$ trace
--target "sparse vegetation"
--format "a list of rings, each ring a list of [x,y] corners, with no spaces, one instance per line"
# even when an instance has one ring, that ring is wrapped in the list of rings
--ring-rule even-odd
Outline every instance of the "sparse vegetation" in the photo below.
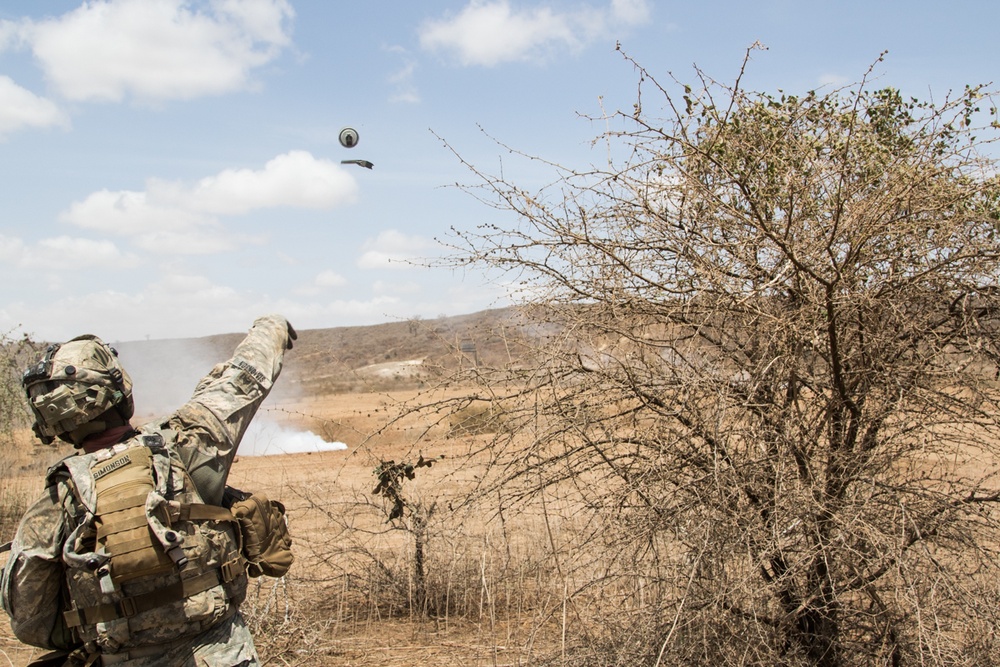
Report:
[[[51,452],[37,456],[38,447],[28,430],[29,420],[20,385],[21,373],[38,347],[28,336],[16,336],[13,331],[0,335],[0,544],[12,539],[18,521],[32,498],[33,492],[37,485],[25,485],[19,477],[25,471],[34,471],[40,476],[51,457]]]
[[[641,83],[634,108],[602,118],[610,164],[582,171],[567,167],[553,189],[535,193],[469,166],[480,180],[475,195],[516,215],[516,222],[456,233],[456,261],[510,272],[523,284],[533,320],[558,334],[534,347],[530,372],[479,369],[476,394],[521,401],[504,415],[509,426],[483,444],[491,463],[478,491],[510,514],[528,498],[550,494],[590,519],[573,555],[593,576],[568,596],[582,611],[572,629],[583,649],[570,660],[574,665],[751,664],[770,665],[997,664],[997,592],[1000,487],[994,481],[1000,446],[997,367],[1000,320],[1000,179],[991,146],[997,139],[997,111],[985,89],[973,86],[935,104],[861,82],[826,92],[765,94],[719,83],[699,71],[694,84],[664,82],[635,63]]]
[[[995,161],[982,155],[997,134],[987,92],[974,87],[934,105],[861,83],[825,93],[765,95],[718,83],[699,71],[696,85],[665,84],[636,64],[641,79],[635,108],[604,117],[609,156],[626,156],[599,169],[564,169],[555,191],[530,192],[480,171],[476,195],[517,215],[508,229],[486,228],[457,237],[461,261],[515,271],[532,300],[524,309],[361,328],[301,332],[269,416],[348,444],[348,451],[238,461],[230,482],[284,500],[289,511],[297,561],[287,578],[255,580],[244,608],[265,665],[507,664],[599,667],[685,665],[983,665],[1000,663],[998,467],[1000,191]],[[417,379],[392,367],[385,376],[360,371],[416,359],[429,370]],[[40,469],[16,474],[37,483]]]
[[[504,408],[496,402],[472,398],[465,407],[460,407],[451,412],[449,419],[450,428],[448,437],[457,437],[497,433],[505,428],[503,420]]]

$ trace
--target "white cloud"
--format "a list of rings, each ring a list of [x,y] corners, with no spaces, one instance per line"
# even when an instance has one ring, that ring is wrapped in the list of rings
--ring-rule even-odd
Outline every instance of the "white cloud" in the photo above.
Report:
[[[214,0],[213,5],[216,10],[235,24],[241,27],[243,34],[261,42],[279,47],[287,46],[290,42],[287,23],[295,16],[294,10],[288,0]]]
[[[80,202],[74,202],[62,216],[63,221],[88,229],[130,236],[168,229],[185,232],[214,222],[211,218],[196,211],[186,210],[173,201],[159,203],[146,192],[132,191],[111,191],[104,189],[93,193]]]
[[[149,189],[167,201],[173,195],[179,200],[190,200],[194,209],[219,214],[239,214],[255,209],[285,206],[316,209],[329,209],[346,202],[353,201],[357,192],[357,183],[341,166],[328,160],[318,160],[306,151],[292,151],[269,160],[263,170],[256,171],[248,169],[226,170],[215,176],[204,178],[190,191],[178,190],[175,184],[154,182]],[[156,193],[161,187],[165,191]]]
[[[399,89],[389,97],[389,101],[394,103],[417,104],[421,101],[420,95],[415,88],[410,88],[408,89]]]
[[[557,44],[573,47],[577,41],[566,15],[559,15],[546,8],[541,8],[515,13],[506,0],[495,2],[471,2],[457,16],[425,23],[420,30],[420,44],[427,50],[453,52],[462,64],[492,66],[504,62],[522,60],[535,56],[539,50]]]
[[[237,244],[237,239],[221,230],[207,229],[198,229],[181,232],[166,230],[155,230],[139,235],[135,239],[135,245],[142,249],[158,255],[206,255],[223,253],[234,249]]]
[[[418,294],[423,290],[419,283],[412,282],[377,280],[373,283],[372,288],[373,292],[377,294],[413,295]]]
[[[184,337],[243,330],[249,327],[247,312],[258,314],[270,311],[254,309],[254,299],[231,288],[219,285],[197,275],[175,274],[165,276],[159,281],[130,292],[110,288],[27,304],[7,304],[6,311],[7,323],[30,322],[30,332],[43,340],[64,340],[84,332],[94,333],[108,340],[136,340],[149,336],[157,338]],[[121,313],[129,313],[124,319]]]
[[[434,241],[417,236],[408,236],[395,230],[389,230],[380,233],[377,238],[367,240],[363,246],[363,253],[356,263],[358,267],[364,269],[408,269],[420,265],[420,260],[440,248]]]
[[[270,160],[261,170],[241,169],[224,171],[191,184],[159,179],[148,179],[146,191],[118,191],[100,190],[71,205],[61,216],[62,221],[84,228],[131,238],[138,247],[164,254],[210,254],[232,249],[238,242],[250,239],[225,232],[217,216],[244,214],[254,210],[276,207],[328,209],[355,201],[358,184],[342,167],[327,160],[318,160],[307,152],[293,151]]]
[[[611,7],[612,16],[619,21],[628,25],[636,25],[644,23],[650,19],[651,11],[649,5],[648,0],[612,0]]]
[[[183,298],[184,302],[189,305],[203,305],[214,306],[233,300],[236,295],[236,291],[230,287],[215,284],[205,277],[196,275],[172,274],[165,277],[151,286],[146,297],[155,301],[174,302],[179,298]]]
[[[0,20],[0,51],[20,46],[23,42],[24,36],[22,26],[19,22],[8,20]]]
[[[346,278],[332,270],[325,270],[317,274],[310,283],[297,287],[292,292],[300,296],[313,296],[330,289],[345,286],[348,282]]]
[[[416,67],[416,63],[412,61],[407,61],[400,69],[389,76],[389,83],[393,85],[394,91],[390,98],[390,102],[400,102],[404,103],[415,104],[420,102],[420,97],[413,80]]]
[[[128,94],[143,100],[191,99],[198,96],[219,94],[252,87],[251,71],[273,60],[290,41],[289,24],[295,13],[287,0],[217,0],[208,4],[183,0],[93,0],[62,16],[20,24],[21,39],[29,43],[49,82],[67,99],[91,101],[120,101]]]
[[[384,281],[380,288],[365,296],[332,299],[322,294],[314,297],[289,293],[274,298],[247,286],[221,284],[179,263],[173,266],[160,262],[153,269],[164,272],[147,284],[142,282],[145,273],[135,273],[129,281],[83,280],[77,275],[64,274],[71,284],[42,298],[26,296],[0,304],[0,332],[22,328],[40,340],[64,340],[86,332],[94,333],[109,341],[128,341],[146,338],[189,338],[221,333],[246,331],[256,316],[272,312],[282,313],[300,330],[340,326],[358,326],[419,316],[466,313],[499,305],[491,287],[449,280],[434,290],[420,289],[420,299],[396,281]],[[6,266],[3,251],[5,240],[0,236],[0,267]],[[31,272],[31,283],[48,277],[42,272]]]
[[[14,131],[29,127],[69,126],[68,116],[49,100],[37,96],[33,93],[19,86],[7,76],[0,76],[0,138]]]
[[[26,244],[22,239],[0,235],[0,259],[9,266],[26,269],[50,271],[78,271],[85,268],[114,266],[122,268],[129,268],[137,266],[139,261],[135,255],[122,253],[113,242],[106,240],[94,240],[65,236],[43,239],[33,245]]]
[[[146,192],[101,190],[90,195],[82,201],[72,203],[69,209],[61,215],[61,220],[82,228],[111,234],[121,238],[130,238],[137,247],[162,254],[212,254],[232,249],[235,243],[223,234],[218,221],[210,216],[169,203],[164,205],[151,198]]]
[[[347,284],[347,280],[341,275],[331,270],[324,270],[317,275],[314,280],[314,284],[318,287],[325,288],[342,286]]]
[[[458,14],[427,21],[419,29],[420,44],[426,50],[444,52],[455,56],[462,65],[495,66],[501,63],[544,59],[550,52],[561,49],[578,50],[597,37],[610,35],[615,28],[639,24],[648,20],[650,13],[648,0],[613,0],[608,8],[583,8],[563,13],[548,7],[514,10],[508,0],[472,0]]]

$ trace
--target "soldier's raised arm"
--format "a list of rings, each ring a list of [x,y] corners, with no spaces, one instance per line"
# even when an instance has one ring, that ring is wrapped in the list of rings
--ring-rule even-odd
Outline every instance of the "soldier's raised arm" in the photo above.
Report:
[[[257,319],[247,335],[237,347],[229,360],[217,365],[199,382],[191,399],[158,426],[177,432],[176,448],[205,503],[221,505],[227,477],[242,437],[259,407],[270,391],[281,371],[285,349],[290,349],[297,334],[285,318],[278,315],[267,315]]]

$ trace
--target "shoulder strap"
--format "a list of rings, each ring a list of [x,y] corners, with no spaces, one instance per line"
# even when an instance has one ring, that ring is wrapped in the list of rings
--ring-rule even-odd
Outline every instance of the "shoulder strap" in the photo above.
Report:
[[[184,520],[210,520],[236,522],[236,518],[230,510],[223,507],[210,505],[199,503],[193,504],[182,504],[180,507],[179,519]]]
[[[80,455],[76,452],[65,457],[49,467],[46,472],[45,479],[45,484],[46,488],[50,487],[58,483],[60,477],[65,478],[71,475],[69,470],[68,461]]]

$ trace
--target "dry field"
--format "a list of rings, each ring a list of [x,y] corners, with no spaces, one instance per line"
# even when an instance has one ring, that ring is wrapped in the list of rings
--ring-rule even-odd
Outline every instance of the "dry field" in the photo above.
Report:
[[[257,629],[258,645],[265,664],[378,666],[413,665],[537,665],[533,657],[558,651],[559,625],[537,608],[545,586],[537,581],[536,545],[499,534],[484,518],[466,516],[446,508],[459,503],[475,481],[479,466],[468,458],[473,439],[448,436],[447,424],[431,425],[393,419],[403,403],[417,394],[410,391],[331,395],[317,400],[278,403],[261,415],[287,427],[309,431],[348,445],[348,450],[308,454],[239,458],[230,478],[231,485],[262,491],[286,502],[296,543],[297,565],[285,581],[263,579],[254,583],[244,612]],[[402,484],[409,506],[404,522],[387,523],[388,502],[371,494],[376,482],[375,468],[383,461],[415,462],[419,456],[443,458]],[[423,535],[427,602],[424,609],[416,608],[415,546],[419,529],[411,513],[427,518]]]
[[[449,436],[448,423],[426,424],[394,419],[401,405],[434,377],[479,358],[501,364],[511,352],[503,330],[514,313],[500,309],[461,317],[391,323],[373,326],[301,331],[278,384],[256,419],[296,433],[309,433],[348,445],[346,450],[258,457],[239,456],[229,479],[232,486],[264,493],[287,504],[297,561],[286,578],[254,580],[243,610],[255,632],[263,664],[276,666],[509,665],[541,664],[537,657],[559,652],[562,590],[548,591],[545,556],[564,524],[553,519],[542,533],[534,522],[515,539],[489,519],[489,509],[472,514],[452,505],[476,480],[476,462],[467,460],[473,440]],[[185,401],[199,377],[220,359],[225,359],[243,335],[229,334],[198,339],[115,343],[135,384],[137,423],[169,411]],[[13,525],[27,503],[39,493],[45,469],[69,450],[39,445],[26,431],[0,454],[0,542],[11,539]],[[386,521],[391,502],[373,495],[376,467],[384,461],[415,463],[419,456],[445,457],[402,484],[409,510],[403,520]],[[0,622],[0,667],[26,665],[38,652],[14,640],[6,623]],[[423,575],[416,575],[418,557]]]
[[[303,400],[269,400],[256,419],[275,422],[288,431],[307,431],[347,445],[347,450],[267,456],[240,456],[231,472],[230,485],[280,498],[287,506],[297,559],[290,574],[281,580],[266,578],[252,581],[244,612],[254,630],[264,665],[384,667],[398,665],[536,665],[538,656],[558,654],[560,637],[558,594],[546,590],[539,573],[538,545],[500,535],[485,520],[461,516],[449,508],[475,480],[475,466],[468,461],[470,438],[448,437],[446,424],[430,428],[404,420],[385,428],[402,403],[415,391],[341,394]],[[427,519],[421,537],[426,578],[420,583],[414,569],[416,536],[420,528],[408,513],[403,522],[387,523],[388,502],[371,494],[376,482],[374,471],[381,461],[415,461],[419,455],[443,458],[430,468],[422,468],[402,486],[411,508]],[[4,487],[30,498],[38,493],[44,466],[60,457],[60,451],[34,446],[26,433],[19,463],[8,456]],[[0,628],[0,665],[24,666],[39,652],[16,642],[4,622]],[[424,588],[425,608],[416,608],[417,586]]]
[[[643,577],[601,580],[616,555],[605,551],[600,540],[586,541],[603,528],[575,510],[577,499],[558,491],[500,514],[490,496],[466,503],[488,466],[483,437],[454,431],[449,416],[400,417],[419,391],[423,401],[466,392],[456,388],[431,392],[431,385],[470,363],[469,354],[456,352],[475,341],[474,357],[499,368],[512,361],[504,311],[493,311],[474,317],[302,332],[287,360],[284,373],[256,419],[274,425],[278,433],[310,434],[347,445],[345,450],[263,456],[239,456],[228,483],[286,503],[297,561],[285,579],[253,579],[243,612],[254,632],[263,665],[278,667],[526,666],[551,667],[579,664],[577,648],[602,649],[602,636],[640,634],[648,630],[629,623],[644,611]],[[147,419],[181,405],[202,373],[228,354],[241,336],[234,334],[190,341],[148,341],[120,345],[122,359],[136,383],[136,406]],[[10,526],[40,489],[44,470],[69,450],[40,446],[24,431],[13,446],[0,440],[0,542],[10,539]],[[422,456],[436,462],[400,485],[407,509],[401,520],[388,521],[391,501],[374,493],[378,468],[388,461],[414,463]],[[999,465],[979,452],[961,462],[922,458],[915,464],[948,468],[950,473],[975,477]],[[0,620],[0,667],[26,666],[39,651],[19,644]],[[263,436],[248,434],[247,449]],[[585,487],[591,482],[580,476],[574,482]]]

